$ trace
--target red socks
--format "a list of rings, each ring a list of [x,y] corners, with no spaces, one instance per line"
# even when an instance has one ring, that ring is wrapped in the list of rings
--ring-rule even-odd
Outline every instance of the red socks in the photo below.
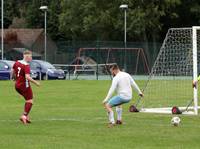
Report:
[[[26,102],[24,108],[24,114],[26,117],[29,113],[32,107],[32,103]]]

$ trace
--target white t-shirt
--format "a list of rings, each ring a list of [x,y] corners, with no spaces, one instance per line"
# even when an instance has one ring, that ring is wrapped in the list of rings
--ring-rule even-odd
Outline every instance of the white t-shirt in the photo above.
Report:
[[[137,94],[142,94],[142,93],[138,86],[129,74],[125,72],[120,72],[122,71],[118,72],[116,76],[113,79],[112,84],[107,95],[105,99],[107,102],[108,98],[109,100],[115,91],[117,94],[117,95],[126,100],[128,100],[132,99],[132,87],[139,93]]]

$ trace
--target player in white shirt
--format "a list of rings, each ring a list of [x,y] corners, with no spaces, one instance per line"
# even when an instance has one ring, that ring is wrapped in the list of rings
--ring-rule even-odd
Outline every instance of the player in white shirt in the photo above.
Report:
[[[139,96],[143,97],[143,93],[141,91],[138,86],[129,74],[125,72],[120,71],[118,65],[113,65],[110,70],[112,74],[114,77],[112,81],[112,84],[106,97],[103,101],[104,106],[106,109],[108,113],[109,121],[109,127],[113,127],[111,126],[115,125],[114,114],[112,108],[116,106],[117,119],[116,124],[122,124],[122,104],[130,102],[130,101],[132,98],[132,87],[138,92]],[[114,92],[118,95],[112,97],[112,96]]]

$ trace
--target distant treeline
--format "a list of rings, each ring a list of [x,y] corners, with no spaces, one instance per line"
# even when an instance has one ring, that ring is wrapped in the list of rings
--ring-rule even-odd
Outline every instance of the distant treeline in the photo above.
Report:
[[[27,0],[4,0],[4,22],[5,28],[11,27],[16,28],[43,28],[44,20],[44,15],[39,8],[42,5],[46,5],[49,7],[48,12],[48,33],[54,40],[58,39],[71,40],[85,40],[83,41],[92,40],[117,41],[123,41],[123,21],[124,15],[123,10],[118,9],[121,4],[128,4],[129,8],[127,14],[127,37],[128,41],[147,42],[162,42],[168,28],[173,27],[186,27],[200,24],[200,0]]]

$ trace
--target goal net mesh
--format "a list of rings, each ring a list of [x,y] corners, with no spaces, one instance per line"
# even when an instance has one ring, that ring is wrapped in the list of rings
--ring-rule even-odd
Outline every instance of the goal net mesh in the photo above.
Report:
[[[193,74],[193,45],[192,32],[192,28],[173,28],[169,29],[159,53],[157,58],[152,68],[151,73],[147,82],[144,88],[144,99],[141,105],[145,108],[151,107],[151,108],[155,107],[157,108],[179,106],[177,107],[186,106],[193,98],[193,90],[192,86]],[[200,31],[197,29],[197,41],[198,59],[198,63],[200,58]]]

